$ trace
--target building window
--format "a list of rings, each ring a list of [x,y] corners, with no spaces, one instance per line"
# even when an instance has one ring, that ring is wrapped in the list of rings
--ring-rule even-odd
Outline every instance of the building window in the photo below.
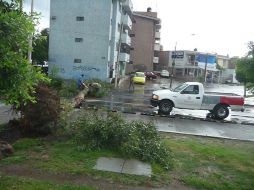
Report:
[[[75,38],[75,42],[83,42],[83,38]]]
[[[76,19],[78,21],[84,21],[84,16],[77,16]]]
[[[82,60],[80,59],[74,59],[74,63],[82,63]]]

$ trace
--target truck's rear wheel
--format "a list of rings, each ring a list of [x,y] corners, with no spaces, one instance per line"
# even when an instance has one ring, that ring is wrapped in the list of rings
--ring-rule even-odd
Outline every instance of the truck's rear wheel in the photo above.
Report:
[[[229,113],[229,111],[228,107],[227,107],[223,105],[219,105],[215,107],[213,111],[214,114],[216,119],[221,120],[222,120],[228,117]]]
[[[166,115],[169,115],[173,108],[173,103],[169,100],[162,100],[159,104],[159,112]]]

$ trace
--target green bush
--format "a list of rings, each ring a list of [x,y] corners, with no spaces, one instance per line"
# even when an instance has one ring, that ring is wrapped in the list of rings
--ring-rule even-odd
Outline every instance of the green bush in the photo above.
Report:
[[[50,78],[51,80],[50,84],[48,85],[53,88],[59,92],[62,88],[63,84],[63,80],[59,78]]]
[[[62,87],[59,92],[59,95],[62,97],[71,98],[77,95],[79,91],[77,83],[75,80],[64,80],[62,86]]]
[[[96,112],[87,112],[80,117],[77,121],[72,124],[72,132],[75,136],[75,140],[81,150],[91,150],[112,149],[120,152],[124,156],[129,158],[134,157],[139,159],[143,161],[151,162],[156,162],[162,165],[168,170],[171,165],[171,156],[169,150],[164,146],[158,133],[154,125],[150,123],[140,122],[141,121],[129,122],[125,121],[119,114],[115,113],[100,114]]]

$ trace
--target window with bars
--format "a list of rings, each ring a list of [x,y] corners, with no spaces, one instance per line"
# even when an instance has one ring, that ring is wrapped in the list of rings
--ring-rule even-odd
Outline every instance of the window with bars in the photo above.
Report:
[[[76,19],[78,21],[84,21],[84,16],[77,16]]]
[[[74,59],[74,63],[82,63],[82,60],[80,59]]]
[[[75,42],[83,42],[83,38],[75,38]]]

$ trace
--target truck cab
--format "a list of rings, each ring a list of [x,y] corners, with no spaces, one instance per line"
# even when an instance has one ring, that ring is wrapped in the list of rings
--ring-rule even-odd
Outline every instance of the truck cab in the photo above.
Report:
[[[190,83],[184,83],[172,90],[161,90],[155,91],[153,92],[153,96],[151,101],[152,105],[157,106],[159,106],[159,103],[164,102],[168,104],[168,100],[169,101],[174,105],[172,106],[177,108],[192,109],[200,109],[202,104],[204,89],[203,85],[200,83],[192,82],[188,82]]]

